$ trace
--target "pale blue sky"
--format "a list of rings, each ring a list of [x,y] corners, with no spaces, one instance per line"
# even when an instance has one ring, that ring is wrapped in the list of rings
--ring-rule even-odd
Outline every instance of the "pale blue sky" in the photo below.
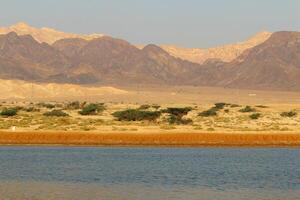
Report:
[[[0,7],[0,26],[7,26],[23,20],[33,26],[41,27],[45,26],[55,28],[66,32],[87,33],[98,32],[125,39],[132,43],[139,44],[146,44],[150,43],[161,44],[174,44],[187,47],[209,47],[243,40],[260,31],[266,30],[270,31],[287,30],[300,30],[300,0],[1,0]]]

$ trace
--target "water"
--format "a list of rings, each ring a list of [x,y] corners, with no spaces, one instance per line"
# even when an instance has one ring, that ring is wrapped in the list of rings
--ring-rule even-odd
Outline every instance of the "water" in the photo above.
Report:
[[[231,199],[278,199],[293,200],[300,199],[300,149],[271,149],[255,148],[251,149],[241,148],[106,148],[80,148],[0,147],[0,199],[72,199],[76,200],[93,199],[141,199],[145,200],[168,199],[182,199],[186,200],[207,199]]]

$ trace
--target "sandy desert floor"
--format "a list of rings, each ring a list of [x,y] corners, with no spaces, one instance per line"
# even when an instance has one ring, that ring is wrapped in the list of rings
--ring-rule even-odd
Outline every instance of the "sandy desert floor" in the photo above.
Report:
[[[49,99],[35,99],[31,97],[23,99],[3,99],[0,103],[0,110],[7,108],[19,108],[18,114],[14,116],[0,116],[0,130],[7,132],[79,132],[90,133],[147,134],[151,133],[158,134],[176,134],[187,133],[191,134],[200,133],[210,134],[214,133],[231,134],[293,134],[300,133],[300,93],[290,92],[250,91],[219,88],[179,87],[157,87],[157,86],[142,88],[136,87],[121,88],[124,93],[120,94],[101,94],[101,96],[87,96],[79,98],[62,98],[58,97]],[[170,114],[164,112],[157,120],[119,121],[113,116],[113,112],[131,109],[137,110],[146,105],[146,111],[154,112],[156,111],[161,112],[168,108],[184,108],[188,107],[192,110],[182,116],[182,120],[189,120],[189,123],[170,123]],[[80,105],[86,100],[86,105],[93,102],[100,102],[104,104],[105,110],[96,114],[83,116],[78,113],[83,108],[66,108],[73,101],[80,101]],[[227,103],[221,109],[217,110],[216,115],[210,116],[202,116],[199,114],[215,107],[215,104],[221,102]],[[55,109],[61,110],[70,116],[63,117],[48,117],[43,114]],[[293,112],[294,116],[281,116],[285,112]],[[240,111],[248,106],[253,110],[247,112],[242,112]],[[47,105],[51,105],[50,109]]]

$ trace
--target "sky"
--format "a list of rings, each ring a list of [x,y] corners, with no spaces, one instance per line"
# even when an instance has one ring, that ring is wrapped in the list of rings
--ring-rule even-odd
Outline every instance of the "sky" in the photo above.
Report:
[[[202,48],[215,46],[242,41],[260,31],[274,31],[287,30],[300,31],[300,0],[25,0],[1,0],[0,7],[0,26],[8,26],[21,21],[37,27],[51,27],[65,32],[84,33],[103,33],[115,37],[124,39],[134,44],[172,44],[184,47],[197,47]]]

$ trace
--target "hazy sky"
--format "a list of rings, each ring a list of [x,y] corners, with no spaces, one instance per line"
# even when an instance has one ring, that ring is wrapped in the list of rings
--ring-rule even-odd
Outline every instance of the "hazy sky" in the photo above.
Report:
[[[209,47],[243,40],[260,31],[266,30],[270,31],[287,30],[300,30],[300,0],[1,0],[0,7],[0,26],[7,26],[23,20],[33,26],[41,27],[45,26],[68,32],[83,33],[89,33],[98,32],[125,39],[132,43],[139,44],[153,43],[158,44],[174,44],[187,47]]]

